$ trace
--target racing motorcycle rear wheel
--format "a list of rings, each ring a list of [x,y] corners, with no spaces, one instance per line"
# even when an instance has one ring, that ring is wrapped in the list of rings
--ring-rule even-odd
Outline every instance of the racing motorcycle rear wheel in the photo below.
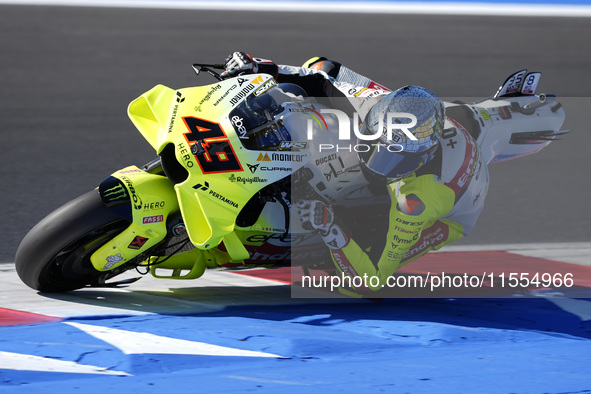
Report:
[[[34,226],[20,244],[16,254],[15,263],[17,272],[22,281],[31,288],[44,292],[63,292],[77,289],[90,285],[96,285],[107,275],[115,275],[98,271],[91,264],[90,257],[95,251],[126,228],[130,223],[114,213],[104,205],[97,190],[93,190],[67,203],[51,213]]]

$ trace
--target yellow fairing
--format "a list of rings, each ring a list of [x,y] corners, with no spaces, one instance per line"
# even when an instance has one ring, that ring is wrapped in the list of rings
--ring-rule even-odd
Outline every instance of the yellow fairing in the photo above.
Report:
[[[176,160],[187,172],[186,179],[177,180],[174,188],[190,240],[198,249],[209,250],[223,242],[232,260],[243,260],[250,256],[234,232],[236,218],[250,198],[263,187],[285,177],[285,173],[270,171],[258,177],[248,170],[247,164],[255,164],[262,151],[245,149],[227,114],[250,94],[263,91],[273,84],[272,77],[264,74],[255,74],[218,82],[212,85],[187,88],[176,91],[161,85],[155,87],[131,103],[128,109],[130,119],[160,155],[172,143]],[[224,154],[210,155],[208,150],[211,146],[223,143],[227,149]],[[217,168],[208,164],[215,161],[233,165]]]
[[[150,145],[158,150],[159,142],[162,138],[159,132],[164,131],[169,118],[169,112],[175,99],[175,91],[163,85],[158,85],[129,104],[128,110],[128,114],[131,120]]]
[[[166,177],[147,173],[140,170],[135,166],[130,166],[112,174],[112,176],[122,181],[130,196],[133,222],[120,234],[97,250],[91,257],[92,264],[98,271],[107,271],[125,263],[163,240],[167,233],[166,221],[170,213],[178,211],[179,207],[170,182]]]

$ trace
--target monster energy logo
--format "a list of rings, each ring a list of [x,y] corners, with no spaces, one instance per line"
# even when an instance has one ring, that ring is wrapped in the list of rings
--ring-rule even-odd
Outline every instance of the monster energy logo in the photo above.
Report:
[[[113,201],[126,198],[128,197],[126,190],[120,183],[116,186],[111,188],[104,191],[103,196],[104,197],[108,199],[109,201]]]

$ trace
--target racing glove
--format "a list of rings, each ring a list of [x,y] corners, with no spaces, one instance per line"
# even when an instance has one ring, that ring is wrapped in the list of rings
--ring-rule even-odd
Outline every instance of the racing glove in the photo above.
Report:
[[[320,235],[325,244],[331,249],[341,249],[348,244],[349,238],[340,226],[335,223],[335,216],[332,208],[321,201],[315,200],[301,200],[296,203],[297,212],[304,229],[309,231],[316,232]]]
[[[278,75],[278,67],[273,61],[258,58],[254,58],[245,52],[234,52],[225,59],[224,64],[225,70],[220,76],[225,79],[244,74],[260,73],[264,73],[272,75],[276,79]]]

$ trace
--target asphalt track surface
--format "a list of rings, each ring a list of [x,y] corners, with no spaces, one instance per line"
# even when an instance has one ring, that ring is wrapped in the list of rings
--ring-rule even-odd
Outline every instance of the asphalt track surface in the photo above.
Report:
[[[212,82],[207,76],[196,77],[189,68],[192,62],[218,62],[237,49],[288,64],[298,64],[316,54],[332,57],[390,87],[411,83],[423,85],[443,97],[485,97],[493,94],[507,75],[523,67],[544,72],[540,90],[566,98],[567,124],[575,132],[536,155],[491,167],[491,183],[486,207],[472,235],[463,244],[587,242],[591,214],[588,207],[590,134],[587,119],[591,93],[589,81],[591,24],[588,19],[560,18],[475,17],[195,11],[49,7],[0,6],[0,131],[2,139],[0,204],[2,208],[0,262],[12,262],[19,242],[29,228],[57,206],[94,187],[115,169],[149,161],[155,155],[126,118],[127,103],[159,82],[174,88]],[[84,345],[80,329],[59,321],[48,325],[5,328],[1,350],[100,366],[137,375],[129,380],[69,380],[69,388],[95,392],[125,388],[127,392],[164,392],[173,381],[186,392],[196,385],[229,393],[247,389],[272,392],[339,388],[345,391],[478,392],[573,392],[588,389],[589,315],[573,314],[545,300],[399,300],[376,303],[337,304],[333,306],[290,305],[286,286],[267,286],[256,290],[217,286],[215,280],[203,289],[155,283],[151,281],[127,292],[91,290],[52,298],[63,302],[55,309],[36,312],[63,317],[95,313],[95,307],[136,307],[156,315],[111,317],[104,310],[86,324],[195,340],[195,329],[208,343],[265,351],[287,358],[248,364],[234,361],[230,372],[220,360],[196,359],[205,369],[185,372],[179,366],[197,361],[187,356],[168,358],[135,353],[125,359],[115,348],[94,342]],[[6,393],[35,392],[40,389],[65,392],[62,378],[25,372],[0,375]],[[5,307],[24,310],[43,298],[14,281],[4,282],[0,300]],[[2,265],[2,278],[13,276],[8,265]],[[400,379],[374,380],[400,372]],[[334,362],[338,369],[327,376]]]

